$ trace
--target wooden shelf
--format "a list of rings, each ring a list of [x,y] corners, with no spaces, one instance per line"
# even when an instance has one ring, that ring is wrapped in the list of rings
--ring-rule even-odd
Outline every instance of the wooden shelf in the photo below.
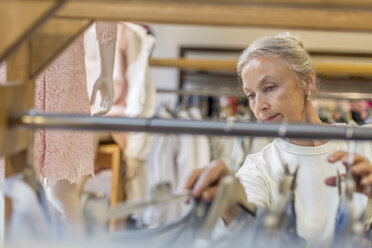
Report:
[[[237,61],[231,60],[222,60],[192,59],[167,59],[153,58],[149,60],[149,65],[156,67],[172,67],[184,70],[216,71],[225,72],[236,72]],[[314,64],[316,68],[317,74],[321,76],[349,76],[368,77],[372,77],[372,64],[364,63],[354,63],[332,62],[315,62]]]

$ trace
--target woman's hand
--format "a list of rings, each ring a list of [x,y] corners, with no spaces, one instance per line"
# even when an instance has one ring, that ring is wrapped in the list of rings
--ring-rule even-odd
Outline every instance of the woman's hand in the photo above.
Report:
[[[357,154],[354,155],[354,160],[352,164],[351,172],[356,184],[356,191],[362,193],[366,194],[368,197],[372,197],[371,187],[372,185],[372,165],[370,161],[366,158]],[[338,161],[342,162],[348,172],[349,157],[349,153],[344,151],[337,151],[329,156],[327,160],[331,163],[334,163]],[[325,183],[330,186],[336,186],[336,177],[330,177],[325,180]]]
[[[211,202],[214,198],[218,189],[218,185],[225,176],[229,174],[229,170],[227,166],[223,162],[218,160],[213,160],[207,167],[200,169],[194,171],[188,178],[184,186],[184,189],[192,189],[192,197],[200,199],[205,202]]]
[[[219,187],[220,182],[230,173],[229,169],[223,162],[218,160],[213,160],[207,167],[200,169],[194,171],[188,178],[184,186],[184,189],[192,189],[192,197],[195,198],[200,199],[205,202],[212,202],[215,197]],[[236,217],[240,210],[240,206],[236,205],[227,210],[222,217],[226,225],[227,225]]]
[[[113,102],[114,94],[113,81],[112,77],[108,76],[109,77],[103,77],[101,74],[96,80],[96,81],[93,88],[91,100],[91,105],[95,104],[97,92],[99,91],[101,96],[101,101],[99,106],[97,110],[97,111],[92,115],[97,116],[103,115],[109,112],[112,106]]]

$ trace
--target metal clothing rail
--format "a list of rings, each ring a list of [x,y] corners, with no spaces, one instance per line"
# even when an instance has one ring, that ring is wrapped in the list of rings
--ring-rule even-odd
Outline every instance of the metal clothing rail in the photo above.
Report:
[[[244,122],[220,121],[198,121],[194,120],[152,119],[129,118],[115,117],[94,117],[83,115],[49,114],[42,114],[30,112],[29,114],[13,116],[8,120],[11,127],[21,127],[31,129],[40,129],[44,128],[78,130],[113,131],[150,132],[152,133],[208,135],[237,136],[270,137],[297,138],[306,139],[342,139],[365,140],[372,140],[372,128],[348,126],[335,126],[299,124],[271,124]]]
[[[184,90],[160,89],[156,89],[157,93],[174,94],[176,94],[188,96],[214,96],[218,97],[223,96],[244,97],[246,97],[246,96],[240,88],[240,91],[236,90],[228,89],[222,88],[224,89],[214,90],[205,89],[191,90]]]

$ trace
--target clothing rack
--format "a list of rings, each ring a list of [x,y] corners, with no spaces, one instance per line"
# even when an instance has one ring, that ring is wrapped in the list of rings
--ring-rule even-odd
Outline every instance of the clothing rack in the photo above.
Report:
[[[372,140],[372,128],[349,126],[334,126],[299,124],[290,124],[286,123],[276,124],[224,121],[212,121],[184,120],[162,119],[155,118],[151,119],[139,118],[107,117],[94,117],[83,115],[49,114],[30,113],[30,114],[14,116],[10,118],[10,124],[14,127],[20,127],[30,129],[40,129],[44,128],[57,129],[87,130],[102,131],[115,131],[144,132],[174,134],[212,135],[231,136],[279,137],[286,138],[315,139],[340,139],[363,140]]]
[[[190,90],[186,90],[178,89],[180,90],[164,89],[156,89],[157,93],[174,94],[176,94],[186,96],[212,96],[219,97],[223,96],[240,97],[246,97],[244,93],[240,91],[233,89],[214,90],[204,89]]]
[[[372,32],[372,2],[367,0],[305,0],[301,1],[293,0],[208,0],[190,1],[168,0],[140,0],[136,1],[120,0],[27,0],[1,0],[0,5],[0,24],[0,32],[4,34],[0,42],[0,61],[7,60],[8,82],[21,82],[25,84],[32,84],[37,73],[43,70],[66,47],[77,37],[95,20],[120,21],[198,25],[214,25],[250,27],[261,27],[322,30],[366,32]],[[8,94],[0,99],[1,112],[0,117],[0,155],[12,156],[23,150],[27,150],[31,140],[16,130],[9,130],[7,125],[10,109],[24,110],[33,108],[33,101],[25,101],[21,98],[15,98],[16,88],[11,88],[13,95]],[[23,93],[31,96],[33,90],[29,89]],[[12,87],[9,83],[6,87]]]
[[[264,135],[286,137],[307,134],[306,138],[339,138],[372,139],[369,129],[347,127],[321,127],[300,125],[243,123],[205,122],[173,120],[108,118],[82,116],[41,114],[13,115],[33,108],[34,77],[56,58],[58,54],[86,29],[95,20],[123,21],[178,24],[271,27],[284,27],[296,29],[372,32],[372,2],[367,0],[299,0],[208,0],[190,1],[168,0],[42,0],[1,0],[0,8],[0,31],[2,35],[0,42],[0,61],[7,60],[9,82],[21,82],[21,85],[9,83],[0,87],[0,131],[0,155],[7,157],[10,165],[17,169],[15,173],[20,171],[27,163],[27,155],[32,140],[30,136],[32,132],[25,129],[48,128],[55,128],[87,130],[109,130],[177,133],[204,134],[238,135],[242,134],[256,136]],[[5,209],[11,211],[10,203]],[[6,169],[6,176],[10,175]]]

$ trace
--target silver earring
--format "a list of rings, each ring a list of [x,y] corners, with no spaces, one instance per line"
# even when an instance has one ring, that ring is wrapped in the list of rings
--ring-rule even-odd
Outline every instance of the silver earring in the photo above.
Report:
[[[307,92],[307,101],[310,101],[310,94],[311,94],[309,89]]]

